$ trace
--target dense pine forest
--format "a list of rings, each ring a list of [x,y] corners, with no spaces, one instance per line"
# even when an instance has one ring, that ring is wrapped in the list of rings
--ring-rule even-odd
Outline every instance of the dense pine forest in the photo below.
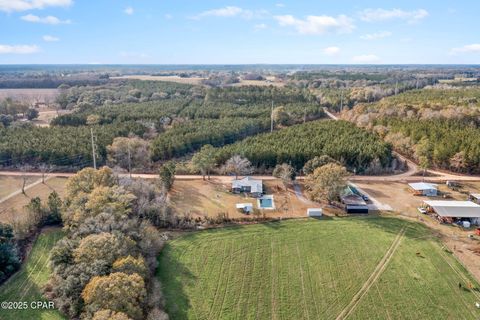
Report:
[[[0,139],[0,163],[4,166],[28,164],[36,166],[42,163],[65,167],[69,166],[77,168],[90,164],[92,160],[91,129],[93,130],[98,165],[106,163],[107,158],[107,147],[113,143],[115,137],[136,136],[149,144],[149,157],[154,161],[168,160],[191,154],[207,144],[220,147],[271,129],[270,116],[274,118],[274,126],[276,130],[298,123],[319,119],[324,116],[323,109],[312,94],[308,90],[289,87],[259,87],[253,86],[218,88],[154,81],[126,81],[122,80],[100,86],[62,87],[56,101],[61,108],[71,112],[57,117],[51,122],[49,127],[39,128],[27,123],[17,123],[2,125]]]
[[[307,161],[317,156],[327,155],[341,162],[353,171],[363,172],[375,166],[385,167],[390,164],[391,156],[391,148],[389,144],[384,142],[377,136],[359,128],[352,124],[341,121],[317,121],[308,123],[296,125],[289,128],[248,138],[240,142],[230,145],[218,150],[218,158],[220,163],[235,154],[243,155],[251,161],[254,166],[271,168],[278,164],[289,163],[297,169],[301,169]]]

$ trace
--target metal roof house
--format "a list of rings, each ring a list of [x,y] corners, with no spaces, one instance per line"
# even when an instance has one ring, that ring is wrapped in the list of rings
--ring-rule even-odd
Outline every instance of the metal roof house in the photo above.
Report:
[[[341,200],[344,205],[346,213],[355,213],[368,214],[369,212],[368,206],[364,199],[360,196],[355,194],[350,193],[352,194],[346,194],[341,197]]]
[[[415,195],[424,196],[437,196],[438,194],[438,185],[436,184],[421,182],[417,182],[419,183],[409,183],[409,185]]]
[[[246,177],[242,179],[234,179],[232,182],[232,192],[235,193],[246,193],[251,195],[252,196],[257,197],[261,197],[263,193],[263,184],[262,180],[253,179],[252,177]]]
[[[430,208],[441,218],[468,219],[475,224],[480,224],[480,205],[470,201],[453,201],[435,200],[427,201],[427,200],[423,202]]]

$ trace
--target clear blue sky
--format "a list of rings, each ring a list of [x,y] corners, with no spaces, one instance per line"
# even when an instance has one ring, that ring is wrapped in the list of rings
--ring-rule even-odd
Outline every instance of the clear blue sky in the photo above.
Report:
[[[439,1],[406,0],[402,1],[369,0],[365,1],[341,0],[306,1],[292,0],[265,1],[175,0],[0,0],[0,64],[29,63],[110,63],[201,64],[296,63],[304,64],[357,63],[461,63],[480,64],[480,29],[478,21],[480,2],[471,0]]]

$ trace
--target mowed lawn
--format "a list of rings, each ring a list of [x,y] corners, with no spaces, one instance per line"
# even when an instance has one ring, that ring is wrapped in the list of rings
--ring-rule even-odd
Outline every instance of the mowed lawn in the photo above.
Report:
[[[172,319],[336,319],[340,314],[350,319],[480,319],[480,309],[475,308],[475,302],[480,300],[479,291],[457,288],[460,282],[464,288],[470,283],[478,289],[478,285],[432,235],[430,231],[421,225],[393,218],[371,217],[353,217],[347,218],[296,220],[194,232],[169,242],[160,255],[158,275],[162,283],[168,311]],[[379,265],[385,268],[372,280],[371,276]],[[391,258],[383,260],[390,248],[394,248]]]
[[[22,302],[27,301],[29,305],[33,301],[47,301],[42,295],[42,288],[47,282],[51,274],[49,266],[49,260],[50,252],[56,242],[63,237],[63,232],[58,228],[50,228],[44,230],[38,237],[34,243],[26,262],[22,266],[21,270],[12,276],[7,282],[0,286],[0,301]],[[0,319],[4,320],[33,319],[43,319],[48,320],[65,319],[57,310],[34,310],[30,308],[26,310],[0,310]]]

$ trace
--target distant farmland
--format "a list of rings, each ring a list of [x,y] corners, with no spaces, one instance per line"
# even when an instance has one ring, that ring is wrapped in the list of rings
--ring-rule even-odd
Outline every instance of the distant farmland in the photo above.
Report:
[[[25,101],[30,103],[39,102],[54,102],[55,98],[59,95],[59,89],[0,89],[0,100],[7,98],[11,98],[15,100]]]
[[[169,242],[161,254],[158,275],[161,280],[169,314],[172,319],[430,319],[479,319],[480,310],[475,307],[475,302],[480,300],[480,292],[466,288],[470,283],[478,289],[478,285],[453,257],[443,249],[428,229],[420,225],[393,218],[357,218],[291,221],[203,231],[189,234]]]

